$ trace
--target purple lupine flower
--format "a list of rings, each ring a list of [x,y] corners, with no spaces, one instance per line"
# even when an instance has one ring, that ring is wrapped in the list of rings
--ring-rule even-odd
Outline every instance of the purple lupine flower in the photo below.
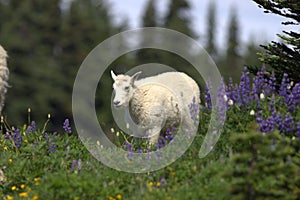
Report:
[[[132,144],[127,141],[126,141],[124,145],[123,146],[125,150],[129,151],[133,151],[133,147]]]
[[[226,99],[224,99],[224,97],[226,94],[225,89],[225,85],[223,79],[222,79],[219,86],[218,87],[218,106],[217,108],[219,116],[220,125],[222,125],[223,126],[225,122],[226,117],[226,113],[228,106]]]
[[[256,115],[256,120],[259,125],[263,120],[263,115],[262,110],[259,110]]]
[[[73,160],[71,164],[71,171],[80,172],[82,168],[82,164],[81,159],[77,160]]]
[[[269,80],[269,84],[271,92],[272,93],[274,93],[276,90],[276,79],[274,71],[273,70]]]
[[[52,144],[48,146],[48,151],[51,153],[55,153],[57,148],[56,144],[54,143],[52,143]]]
[[[280,132],[281,133],[282,133],[284,126],[282,118],[282,114],[281,113],[277,113],[275,109],[272,113],[273,120],[277,128]]]
[[[164,137],[160,137],[158,141],[158,145],[157,143],[156,148],[157,149],[163,148],[166,144],[166,141]]]
[[[295,84],[295,85],[292,90],[293,100],[295,106],[296,106],[300,105],[300,83],[299,83]]]
[[[204,92],[205,100],[205,101],[206,106],[204,107],[208,109],[206,110],[211,110],[212,108],[212,101],[211,97],[210,92],[212,92],[212,86],[209,80],[208,80],[205,86]]]
[[[31,123],[27,128],[26,132],[28,133],[32,133],[36,131],[36,125],[35,121],[32,121]]]
[[[239,96],[238,87],[237,85],[233,83],[233,79],[231,78],[229,78],[229,83],[228,83],[226,95],[227,95],[229,99],[233,100],[234,102],[238,102]]]
[[[57,148],[56,144],[54,143],[56,142],[52,140],[57,138],[56,137],[55,135],[55,138],[49,136],[49,135],[46,131],[44,134],[44,137],[48,145],[48,148],[47,148],[50,153],[55,153]]]
[[[163,177],[160,179],[160,183],[163,185],[166,185],[167,183],[166,179]]]
[[[15,147],[19,149],[21,147],[22,141],[22,134],[21,136],[20,131],[19,129],[15,129],[12,133],[12,137]]]
[[[273,116],[269,116],[266,120],[263,120],[259,123],[260,127],[260,132],[265,133],[270,133],[274,131],[274,126],[275,124]]]
[[[9,139],[11,138],[9,134],[5,134],[4,139],[8,140]]]
[[[172,129],[167,129],[165,135],[166,136],[164,136],[167,141],[172,141],[173,140],[175,131],[176,131],[175,128],[170,128]]]
[[[274,93],[271,98],[270,105],[269,103],[268,109],[271,113],[272,111],[272,115],[275,111],[276,112],[275,97]]]
[[[283,97],[285,98],[283,99],[286,99],[290,93],[289,84],[290,86],[290,81],[288,77],[288,74],[286,73],[284,73],[283,76],[279,90],[279,95]]]
[[[71,130],[69,119],[65,119],[64,123],[63,124],[63,128],[65,132],[71,134],[72,132],[72,128]]]
[[[143,150],[142,149],[138,149],[137,152],[139,153],[143,153]]]
[[[188,105],[189,107],[190,114],[191,118],[196,126],[197,125],[199,124],[199,104],[200,103],[196,102],[196,98],[194,96],[192,102],[192,103]]]
[[[264,75],[266,71],[266,69],[264,65],[261,70],[262,71],[257,72],[257,74],[254,78],[253,81],[253,85],[252,90],[254,96],[254,94],[258,94],[258,95],[263,92],[265,83]],[[258,100],[257,98],[256,100]]]
[[[244,72],[243,70],[239,86],[239,91],[241,99],[241,105],[246,106],[247,106],[250,100],[251,100],[250,96],[251,90],[249,71],[248,72],[247,67],[244,67]]]
[[[296,129],[295,128],[294,118],[288,114],[287,113],[283,121],[284,127],[285,132],[288,133],[292,132]]]
[[[274,93],[276,88],[276,83],[272,82],[275,80],[276,82],[275,76],[273,71],[270,77],[270,78],[265,77],[264,80],[263,90],[266,95],[269,95]]]
[[[258,123],[259,127],[259,131],[263,133],[269,133],[274,131],[275,126],[276,122],[275,124],[275,119],[273,115],[270,116],[266,119],[264,119],[263,115],[262,110],[261,110],[257,112],[256,117],[256,122]]]
[[[300,119],[297,123],[297,136],[299,140],[300,138]]]

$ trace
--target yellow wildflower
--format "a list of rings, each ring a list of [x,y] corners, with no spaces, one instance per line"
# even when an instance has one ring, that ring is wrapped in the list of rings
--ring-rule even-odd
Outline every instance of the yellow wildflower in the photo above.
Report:
[[[153,182],[149,182],[148,185],[151,187],[154,185]]]
[[[12,186],[11,189],[13,191],[17,189],[17,187],[16,186]]]
[[[39,185],[39,180],[41,179],[37,177],[35,178],[34,179],[36,187],[37,186]]]
[[[109,196],[109,200],[115,200],[115,198],[111,196]]]
[[[156,185],[158,187],[162,184],[159,182],[157,182]]]
[[[23,193],[19,193],[19,197],[26,197],[24,198],[28,197],[28,193],[26,192],[21,192]]]
[[[8,195],[6,198],[6,200],[13,200],[14,199],[13,196]]]
[[[119,200],[123,199],[122,198],[122,195],[120,194],[119,194],[115,197]]]
[[[173,169],[173,168],[169,166],[168,165],[167,170],[172,171]]]
[[[25,188],[25,184],[21,184],[20,188],[23,189]]]
[[[10,164],[11,163],[12,163],[13,160],[11,158],[8,160]]]
[[[38,196],[39,195],[35,194],[32,199],[33,200],[38,200]]]
[[[41,179],[37,177],[38,178],[34,178],[34,181],[37,182]]]
[[[3,148],[5,151],[8,150],[8,149],[5,145]]]
[[[26,143],[28,143],[28,140],[26,139],[23,141]]]

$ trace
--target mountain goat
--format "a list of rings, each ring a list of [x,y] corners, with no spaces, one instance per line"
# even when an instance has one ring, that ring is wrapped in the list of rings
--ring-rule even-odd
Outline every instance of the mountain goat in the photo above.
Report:
[[[7,91],[8,83],[7,83],[9,76],[9,71],[7,67],[7,63],[6,58],[7,60],[7,54],[3,47],[0,44],[0,114],[3,108],[5,99],[5,95]]]
[[[193,101],[199,104],[200,102],[200,91],[196,82],[190,77],[184,73],[180,72],[167,72],[154,76],[147,77],[142,79],[137,80],[141,72],[137,72],[132,76],[122,74],[117,75],[111,70],[111,76],[114,81],[113,86],[115,93],[113,104],[116,108],[121,107],[126,108],[133,123],[137,126],[142,128],[143,132],[135,133],[134,135],[144,136],[149,137],[149,143],[154,144],[158,142],[159,134],[163,128],[172,128],[185,123],[186,126],[189,126],[191,119],[189,108],[189,106]]]

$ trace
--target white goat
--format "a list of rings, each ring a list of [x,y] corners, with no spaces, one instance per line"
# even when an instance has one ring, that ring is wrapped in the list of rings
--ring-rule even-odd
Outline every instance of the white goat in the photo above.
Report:
[[[0,114],[2,110],[4,105],[5,99],[5,95],[7,91],[8,84],[7,82],[9,78],[9,71],[7,67],[7,60],[6,62],[7,57],[8,57],[6,52],[2,46],[0,44]]]
[[[155,144],[158,140],[160,131],[164,128],[170,128],[178,126],[182,122],[186,122],[187,127],[190,123],[191,119],[188,106],[193,102],[200,103],[200,91],[198,85],[191,77],[181,72],[168,72],[138,80],[138,78],[141,72],[136,72],[133,76],[123,75],[125,74],[116,75],[111,70],[111,76],[114,81],[113,86],[115,93],[113,103],[115,107],[123,107],[128,108],[128,112],[133,122],[144,130],[142,133],[136,133],[133,135],[138,135],[149,136],[149,144]]]

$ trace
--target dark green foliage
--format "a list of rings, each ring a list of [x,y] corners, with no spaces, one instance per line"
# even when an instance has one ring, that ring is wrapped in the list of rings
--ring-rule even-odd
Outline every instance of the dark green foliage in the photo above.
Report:
[[[230,199],[298,199],[299,197],[300,178],[299,151],[299,140],[293,140],[282,135],[277,132],[270,134],[263,135],[254,131],[251,131],[246,134],[233,134],[231,138],[231,142],[239,146],[234,147],[233,154],[228,163],[232,168],[224,172],[224,177],[233,184],[230,189]]]
[[[9,89],[5,113],[12,119],[19,122],[23,119],[28,107],[39,112],[36,112],[37,117],[46,119],[47,113],[52,112],[55,117],[56,113],[53,112],[56,108],[63,112],[65,96],[62,86],[63,78],[63,74],[59,73],[60,68],[57,55],[59,48],[61,12],[59,6],[60,0],[50,1],[52,2],[30,1],[24,1],[14,4],[13,0],[8,5],[1,3],[5,7],[8,19],[0,17],[2,26],[0,33],[1,43],[7,49],[9,56],[8,62],[11,73],[10,84],[13,88]]]
[[[228,27],[227,38],[226,60],[226,64],[227,68],[225,70],[226,75],[231,77],[236,78],[237,74],[239,76],[241,70],[240,59],[241,56],[239,52],[240,48],[239,43],[240,42],[239,33],[240,32],[239,27],[236,9],[232,8],[231,13],[230,19]]]
[[[155,7],[155,2],[154,0],[150,0],[147,5],[144,12],[142,20],[142,27],[157,27],[158,25],[157,13]],[[140,64],[151,63],[157,63],[161,62],[161,57],[157,49],[142,49],[137,51],[136,57]],[[155,35],[152,35],[146,38],[145,39],[142,35],[142,40],[140,43],[141,46],[145,46],[146,43],[151,44],[151,41],[154,41],[158,39]]]
[[[222,74],[225,78],[226,81],[229,77],[233,78],[233,80],[238,81],[240,74],[242,70],[242,64],[241,60],[242,56],[240,52],[240,36],[239,38],[240,33],[239,24],[237,14],[237,10],[233,7],[232,6],[229,19],[229,23],[227,27],[227,37],[226,42],[227,42],[226,46],[225,55],[220,60],[218,64],[218,66]]]
[[[208,7],[207,25],[207,30],[206,32],[207,36],[206,51],[213,57],[211,58],[216,58],[218,51],[217,53],[217,48],[215,43],[216,37],[216,8],[215,1],[210,1],[209,8]]]
[[[260,61],[271,66],[272,70],[274,70],[277,76],[280,77],[282,76],[283,72],[287,73],[292,80],[299,82],[300,80],[300,71],[299,73],[300,65],[300,39],[300,33],[296,31],[283,31],[284,34],[276,34],[280,38],[280,42],[273,41],[267,45],[261,45],[266,51],[266,53],[260,55]],[[285,17],[288,21],[281,23],[287,25],[292,25],[299,26],[300,20],[300,2],[297,0],[285,0],[281,1],[277,0],[252,0],[255,2],[261,7],[264,8],[266,13],[273,13]],[[253,71],[257,72],[257,69],[253,69]]]
[[[153,27],[157,26],[158,22],[157,24],[157,15],[155,7],[155,0],[150,0],[147,5],[145,9],[145,12],[142,19],[143,19],[142,23],[142,27]]]
[[[171,0],[169,6],[169,8],[166,15],[165,16],[164,20],[163,27],[169,28],[183,33],[189,36],[194,37],[196,36],[190,25],[191,25],[191,17],[189,16],[190,4],[187,0]]]
[[[48,1],[26,0],[21,2],[12,0],[10,1],[0,1],[0,18],[0,42],[8,52],[9,56],[8,64],[11,74],[9,83],[12,87],[8,91],[6,104],[4,113],[12,124],[19,123],[23,124],[26,114],[27,108],[30,107],[32,111],[32,118],[38,120],[46,119],[47,114],[50,113],[54,122],[61,122],[67,117],[71,117],[71,98],[73,83],[78,69],[84,58],[95,46],[115,32],[116,32],[118,27],[113,26],[111,22],[111,17],[108,13],[108,7],[101,1],[95,2],[91,0],[76,0],[72,1],[70,8],[61,9],[61,0]]]
[[[243,65],[248,67],[249,66],[256,66],[257,68],[261,68],[261,62],[259,60],[259,53],[262,53],[262,48],[257,44],[253,42],[253,39],[250,39],[250,41],[247,45],[246,47],[246,51],[244,55],[243,56]]]

